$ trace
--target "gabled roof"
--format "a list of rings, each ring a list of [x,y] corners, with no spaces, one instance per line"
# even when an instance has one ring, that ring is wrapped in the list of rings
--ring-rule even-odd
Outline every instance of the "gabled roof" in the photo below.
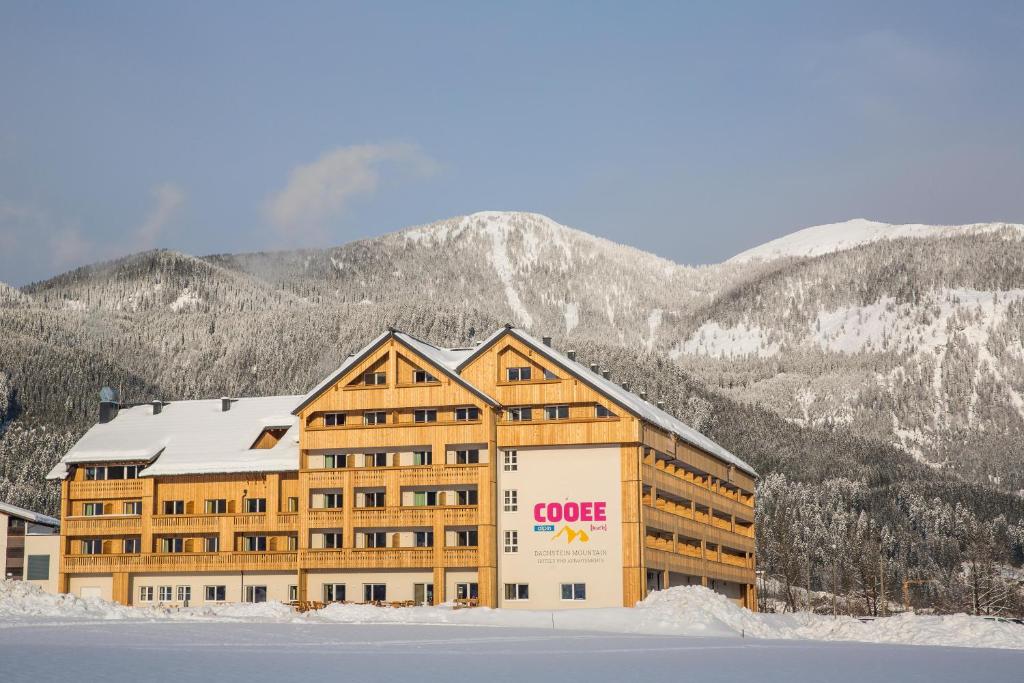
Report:
[[[445,375],[490,405],[496,407],[500,404],[495,400],[462,378],[455,369],[469,350],[445,349],[431,344],[406,333],[395,330],[390,330],[377,337],[357,352],[349,356],[341,366],[304,396],[301,401],[291,412],[296,415],[324,392],[338,381],[352,368],[366,359],[388,340],[394,338],[413,351],[434,365]]]
[[[58,519],[38,513],[6,503],[0,502],[0,512],[18,518],[34,523],[52,527],[59,527],[60,523]]]
[[[491,334],[459,364],[458,371],[462,370],[486,349],[507,334],[512,336],[541,354],[548,360],[582,381],[595,390],[638,417],[698,448],[713,455],[753,476],[757,476],[756,471],[747,463],[720,445],[666,412],[597,373],[537,340],[523,330],[507,325]]]
[[[166,402],[159,414],[154,414],[151,406],[146,404],[121,408],[114,420],[92,426],[46,477],[52,479],[63,479],[67,474],[67,466],[72,464],[132,462],[148,463],[139,476],[272,471],[295,471],[298,467],[298,421],[289,411],[300,397],[291,395],[232,399],[230,410],[223,412],[221,399]],[[286,433],[271,449],[249,448],[267,427],[287,427]]]

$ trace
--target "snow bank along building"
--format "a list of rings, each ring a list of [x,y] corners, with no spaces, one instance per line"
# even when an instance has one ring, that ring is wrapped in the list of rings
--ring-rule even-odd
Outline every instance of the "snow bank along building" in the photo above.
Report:
[[[127,406],[101,401],[99,420],[48,475],[62,482],[60,591],[98,596],[130,604],[281,600],[435,603],[457,600],[480,605],[542,609],[633,605],[650,591],[675,585],[704,584],[754,609],[754,470],[722,447],[575,358],[508,325],[471,348],[443,349],[393,329],[377,337],[306,395],[166,402]]]

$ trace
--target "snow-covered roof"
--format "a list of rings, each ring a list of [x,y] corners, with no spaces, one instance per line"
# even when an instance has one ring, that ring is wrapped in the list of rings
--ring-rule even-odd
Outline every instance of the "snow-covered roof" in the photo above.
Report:
[[[0,501],[0,512],[34,523],[40,524],[53,527],[59,527],[60,523],[58,519],[38,513],[6,503]]]
[[[472,359],[505,333],[512,335],[538,352],[552,362],[560,366],[638,417],[670,433],[674,434],[684,441],[754,476],[756,472],[750,465],[717,443],[668,413],[611,381],[580,363],[570,359],[553,348],[537,340],[520,328],[506,327],[496,331],[462,361],[459,370],[468,365]]]
[[[139,476],[270,471],[295,471],[298,467],[298,425],[290,410],[302,397],[290,395],[232,399],[230,410],[222,411],[222,399],[168,402],[157,415],[150,405],[123,407],[111,422],[94,425],[72,448],[47,477],[55,479],[64,478],[69,464],[128,462],[150,462]],[[274,447],[267,449],[250,449],[263,430],[272,427],[284,427],[288,430]]]

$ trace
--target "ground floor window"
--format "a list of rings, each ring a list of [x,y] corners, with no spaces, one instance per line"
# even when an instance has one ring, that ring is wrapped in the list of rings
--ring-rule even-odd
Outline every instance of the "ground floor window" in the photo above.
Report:
[[[226,600],[226,586],[220,585],[211,585],[209,586],[205,586],[205,600],[211,602],[221,602]]]
[[[434,601],[434,587],[432,583],[427,584],[421,583],[414,583],[414,603],[421,605],[432,605]]]
[[[153,601],[154,595],[154,586],[140,586],[140,601],[147,602]]]
[[[478,583],[456,583],[456,598],[461,600],[470,599],[478,599]]]
[[[244,601],[250,603],[262,603],[267,601],[267,586],[256,586],[250,585],[244,587]]]
[[[586,587],[585,583],[563,583],[561,586],[561,600],[586,600]]]
[[[332,584],[323,584],[323,596],[324,602],[341,602],[346,600],[346,588],[345,584],[337,583]]]
[[[173,592],[171,586],[159,586],[159,600],[162,602],[168,602],[173,600]]]
[[[177,588],[177,602],[188,603],[191,599],[191,586],[185,585],[178,585]]]
[[[298,600],[298,585],[288,585],[288,591],[289,601],[294,602]]]
[[[529,588],[528,584],[505,583],[505,599],[510,601],[525,600],[529,600]]]
[[[386,601],[386,584],[364,584],[364,602],[381,602]]]

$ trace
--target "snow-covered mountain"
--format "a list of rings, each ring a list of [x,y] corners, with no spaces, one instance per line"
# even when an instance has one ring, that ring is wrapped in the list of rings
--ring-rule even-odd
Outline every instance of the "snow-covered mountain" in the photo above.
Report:
[[[1005,223],[984,223],[950,226],[915,224],[890,224],[862,219],[854,219],[845,222],[808,227],[742,252],[729,259],[729,263],[741,263],[757,260],[768,260],[790,257],[811,257],[853,248],[882,240],[942,238],[947,237],[976,235],[996,232],[1003,233],[1007,238],[1024,239],[1024,225]]]

